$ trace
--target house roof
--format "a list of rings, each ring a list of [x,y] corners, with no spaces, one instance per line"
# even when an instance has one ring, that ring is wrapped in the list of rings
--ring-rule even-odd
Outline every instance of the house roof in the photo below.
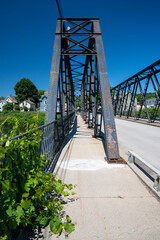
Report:
[[[10,98],[11,98],[14,103],[18,103],[18,102],[15,98],[11,96]]]
[[[0,103],[6,103],[6,101],[4,100],[0,100]]]
[[[35,103],[29,100],[24,100],[23,103],[25,101],[29,103],[29,104],[36,105]]]
[[[7,98],[10,98],[13,103],[18,103],[18,101],[14,98],[16,97],[14,97],[10,95],[11,96],[6,97],[5,100],[5,102]]]
[[[40,100],[41,102],[43,98],[48,98],[48,96],[44,94],[44,95],[41,96]]]

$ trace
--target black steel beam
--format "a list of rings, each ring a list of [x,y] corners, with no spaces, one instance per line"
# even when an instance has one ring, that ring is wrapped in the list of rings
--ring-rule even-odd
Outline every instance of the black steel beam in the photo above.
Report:
[[[102,105],[103,120],[104,124],[105,144],[105,148],[108,160],[114,160],[119,159],[119,154],[117,137],[115,124],[113,110],[111,97],[110,92],[110,88],[107,71],[106,64],[104,51],[102,37],[98,35],[95,39],[95,45],[97,53],[98,76],[100,84],[100,89]],[[95,21],[93,26],[94,28],[94,32],[101,32],[100,27],[99,21]]]

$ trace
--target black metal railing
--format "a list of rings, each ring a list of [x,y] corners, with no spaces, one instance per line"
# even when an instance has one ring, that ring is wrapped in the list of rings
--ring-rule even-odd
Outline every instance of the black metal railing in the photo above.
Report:
[[[54,121],[45,125],[44,126],[40,150],[42,155],[45,155],[45,160],[47,160],[47,163],[45,169],[46,171],[50,171],[51,168],[52,170],[52,166],[54,163],[55,156],[58,151],[60,148],[63,142],[65,137],[68,133],[70,129],[75,117],[75,113],[74,112],[70,114],[69,115]]]

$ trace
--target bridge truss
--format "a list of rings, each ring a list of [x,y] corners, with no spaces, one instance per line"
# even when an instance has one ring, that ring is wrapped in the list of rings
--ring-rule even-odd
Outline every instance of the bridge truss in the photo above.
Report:
[[[160,60],[159,60],[154,63],[136,74],[125,81],[121,83],[115,87],[111,89],[111,93],[114,112],[114,115],[121,116],[119,117],[124,116],[128,118],[133,116],[136,120],[142,117],[147,118],[149,122],[159,121],[160,119],[159,113],[158,113],[160,105],[160,85],[159,81],[160,73]],[[147,93],[148,93],[150,92],[154,93],[154,98],[153,100],[149,99],[147,100]],[[154,104],[148,105],[147,106],[147,101],[152,101],[154,100]],[[140,96],[137,103],[137,94],[141,95]],[[142,110],[145,109],[145,112]]]
[[[56,141],[60,141],[64,138],[71,126],[71,121],[69,116],[73,116],[75,109],[75,97],[80,95],[81,101],[81,113],[82,117],[88,125],[88,127],[94,128],[94,137],[100,136],[102,123],[104,124],[104,142],[107,159],[111,161],[114,160],[119,161],[119,155],[113,110],[107,71],[100,27],[99,19],[78,18],[58,18],[57,22],[53,54],[49,86],[48,95],[48,102],[46,116],[46,124],[55,121],[57,122],[56,129],[57,134],[56,135],[58,140],[54,140],[52,143],[53,147]]]

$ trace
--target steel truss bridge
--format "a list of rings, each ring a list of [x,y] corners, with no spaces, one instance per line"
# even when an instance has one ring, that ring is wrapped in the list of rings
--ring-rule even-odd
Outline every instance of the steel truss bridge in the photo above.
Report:
[[[132,117],[136,119],[142,118],[141,117],[142,109],[144,108],[146,113],[146,117],[149,122],[153,122],[158,121],[160,120],[160,117],[157,116],[160,105],[160,85],[159,81],[160,73],[160,60],[159,60],[154,63],[123,82],[111,89],[112,100],[114,112],[114,115],[120,116],[126,116],[127,118]],[[154,93],[155,103],[152,107],[152,111],[150,112],[147,106],[146,100],[147,94],[148,92],[152,92]],[[136,96],[139,92],[141,99],[139,103],[139,109],[135,106],[137,101]]]
[[[108,160],[119,161],[119,155],[112,103],[109,84],[104,51],[99,20],[100,19],[80,18],[58,18],[57,22],[51,70],[48,95],[48,102],[46,114],[46,124],[57,121],[55,126],[54,124],[53,129],[47,130],[46,135],[50,134],[52,141],[48,141],[48,137],[44,137],[43,144],[44,152],[53,152],[47,149],[50,144],[50,149],[54,149],[55,143],[63,141],[71,126],[75,111],[75,95],[81,95],[81,113],[82,117],[89,127],[94,128],[94,137],[99,137],[100,135],[102,122],[102,116],[103,116],[106,156]],[[102,107],[100,110],[100,103]]]
[[[107,161],[113,163],[119,163],[123,162],[119,155],[118,145],[114,117],[115,115],[140,118],[142,109],[144,107],[149,121],[157,121],[157,115],[160,104],[160,86],[158,78],[160,71],[160,60],[151,65],[127,80],[118,85],[110,90],[104,52],[99,19],[81,18],[58,18],[57,22],[50,77],[47,108],[45,121],[44,125],[37,128],[43,132],[40,150],[41,154],[45,155],[47,162],[45,169],[47,171],[53,171],[55,167],[58,157],[59,151],[65,138],[72,128],[75,117],[75,96],[78,95],[81,99],[81,115],[83,119],[89,127],[94,129],[94,137],[100,137],[101,133],[102,123],[104,128],[104,138],[103,140]],[[156,100],[156,104],[151,115],[147,109],[146,98],[147,90],[151,89],[151,85],[154,91]],[[141,94],[140,111],[135,110],[135,101],[137,92]],[[27,137],[28,133],[16,136],[10,140]],[[35,130],[30,131],[34,132]]]

